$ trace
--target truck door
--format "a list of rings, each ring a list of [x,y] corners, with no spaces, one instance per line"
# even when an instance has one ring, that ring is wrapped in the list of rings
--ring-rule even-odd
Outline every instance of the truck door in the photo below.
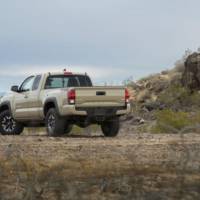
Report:
[[[14,117],[17,119],[24,119],[28,118],[29,113],[27,111],[28,105],[27,100],[29,96],[30,90],[32,89],[34,78],[34,76],[31,76],[26,79],[25,80],[22,84],[19,89],[19,92],[15,95],[14,104]]]
[[[42,75],[38,75],[36,76],[35,76],[32,87],[29,93],[28,92],[27,105],[27,110],[28,118],[31,119],[40,119],[42,115],[43,111],[42,102],[40,99],[40,94],[41,82]]]

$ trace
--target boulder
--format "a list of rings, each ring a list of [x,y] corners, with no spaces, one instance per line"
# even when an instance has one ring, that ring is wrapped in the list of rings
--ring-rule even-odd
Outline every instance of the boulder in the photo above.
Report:
[[[200,90],[200,53],[194,53],[190,55],[189,55],[185,62],[185,68],[182,77],[182,82],[183,86],[188,88],[192,91],[196,90]]]
[[[165,105],[162,104],[158,101],[150,101],[146,102],[143,106],[143,109],[144,107],[147,111],[151,112],[149,111],[157,110],[161,110],[165,108]]]

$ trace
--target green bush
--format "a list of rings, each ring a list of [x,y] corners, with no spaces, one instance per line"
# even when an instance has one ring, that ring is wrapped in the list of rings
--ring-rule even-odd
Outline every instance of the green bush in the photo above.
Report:
[[[166,106],[164,107],[174,110],[180,110],[189,111],[197,109],[195,108],[200,108],[200,93],[197,91],[196,91],[192,93],[188,89],[183,87],[179,85],[170,85],[169,87],[158,96],[158,102],[159,102],[164,105]]]
[[[189,101],[192,106],[200,107],[200,93],[198,92],[193,92],[189,97]]]
[[[171,108],[175,106],[176,108],[180,108],[181,104],[185,101],[187,100],[190,95],[188,90],[180,86],[176,85],[172,85],[159,95],[158,100],[160,102],[166,106],[166,107]]]
[[[179,132],[185,128],[192,125],[193,121],[188,113],[180,111],[179,112],[175,112],[169,109],[165,109],[167,110],[158,111],[156,114],[157,121],[155,126],[153,126],[152,131],[154,133],[177,133]]]

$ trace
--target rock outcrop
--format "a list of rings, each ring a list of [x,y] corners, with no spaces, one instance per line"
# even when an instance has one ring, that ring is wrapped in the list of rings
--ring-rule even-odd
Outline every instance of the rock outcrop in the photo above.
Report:
[[[182,71],[178,71],[175,69],[171,69],[173,70],[164,71],[160,73],[152,75],[149,76],[129,85],[129,88],[131,92],[133,98],[133,102],[137,104],[139,106],[149,111],[159,109],[163,109],[163,107],[158,100],[160,95],[164,92],[172,85],[176,85],[180,84],[182,75]]]
[[[192,91],[196,90],[200,90],[200,53],[194,53],[189,56],[188,57],[185,62],[185,67],[184,72],[182,78],[182,82],[183,86],[187,87]]]

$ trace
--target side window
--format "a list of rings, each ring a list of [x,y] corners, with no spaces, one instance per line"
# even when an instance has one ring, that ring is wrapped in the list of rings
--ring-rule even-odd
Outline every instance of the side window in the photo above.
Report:
[[[41,78],[41,75],[37,75],[34,80],[32,90],[37,90],[39,86]]]
[[[26,79],[25,80],[22,84],[20,88],[20,91],[23,92],[30,91],[32,89],[34,78],[34,76],[30,76],[32,77],[29,77]]]
[[[48,89],[57,88],[61,88],[62,86],[62,78],[58,77],[48,77],[47,81],[46,82],[45,88]]]
[[[67,87],[69,78],[68,77],[58,76],[51,76],[47,78],[45,86],[45,89],[50,89],[63,88]]]

